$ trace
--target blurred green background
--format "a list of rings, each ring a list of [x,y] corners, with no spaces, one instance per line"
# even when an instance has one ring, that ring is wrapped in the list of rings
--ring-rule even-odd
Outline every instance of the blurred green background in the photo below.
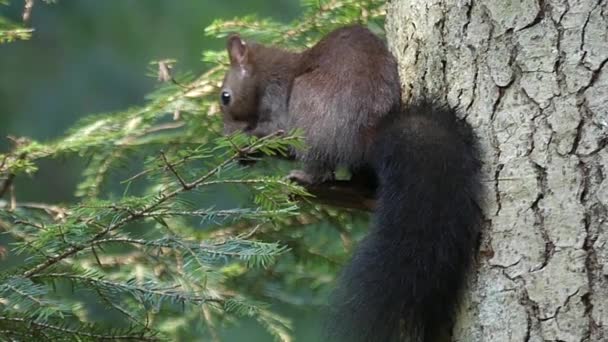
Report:
[[[42,1],[36,1],[29,26],[36,29],[31,40],[0,45],[0,151],[6,151],[9,145],[6,135],[24,136],[43,141],[58,137],[80,117],[94,113],[118,111],[144,103],[144,96],[154,88],[156,79],[150,76],[149,61],[170,58],[177,59],[176,71],[190,71],[198,75],[206,66],[200,61],[203,50],[221,48],[225,42],[204,36],[204,29],[215,19],[222,18],[226,19],[253,14],[260,17],[270,17],[279,21],[291,21],[302,11],[297,0],[266,1],[262,0],[240,0],[220,1],[198,0],[61,0],[49,5]],[[19,187],[27,199],[29,192],[35,191],[37,201],[64,201],[72,198],[74,181],[79,173],[78,168],[53,161],[44,161],[37,179],[48,180],[40,184],[23,184]],[[8,6],[0,6],[0,15],[17,22],[21,20],[23,1],[15,0]]]
[[[209,38],[204,35],[204,28],[216,18],[230,18],[252,14],[281,21],[290,21],[297,17],[301,9],[297,0],[266,1],[262,0],[236,0],[224,1],[190,0],[61,0],[51,5],[36,0],[30,24],[35,30],[31,40],[0,45],[0,151],[6,151],[10,147],[7,135],[29,137],[36,140],[47,141],[58,137],[78,119],[89,114],[122,110],[145,102],[144,96],[155,88],[156,79],[149,75],[149,61],[173,57],[178,60],[177,71],[189,71],[199,75],[206,67],[201,61],[201,51],[222,48],[224,41]],[[47,160],[40,163],[40,170],[34,179],[17,178],[21,199],[54,202],[73,201],[74,187],[80,176],[79,161]],[[296,309],[288,307],[278,310],[293,318],[297,341],[312,341],[318,326],[318,313],[304,308]],[[270,338],[254,322],[244,322],[240,327],[223,331],[227,341],[266,341]],[[13,0],[10,6],[0,6],[0,15],[19,22],[23,9],[23,1]]]

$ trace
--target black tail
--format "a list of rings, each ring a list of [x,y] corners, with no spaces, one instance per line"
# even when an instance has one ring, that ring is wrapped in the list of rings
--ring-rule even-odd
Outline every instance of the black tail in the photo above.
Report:
[[[470,127],[457,119],[453,111],[427,102],[422,102],[407,109],[404,113],[387,120],[382,125],[372,152],[372,164],[378,177],[379,185],[377,205],[373,226],[368,235],[359,245],[350,263],[345,269],[331,306],[333,312],[330,324],[329,341],[397,341],[435,342],[450,327],[458,296],[477,247],[481,213],[476,201],[480,187],[478,173],[479,165],[477,147]]]

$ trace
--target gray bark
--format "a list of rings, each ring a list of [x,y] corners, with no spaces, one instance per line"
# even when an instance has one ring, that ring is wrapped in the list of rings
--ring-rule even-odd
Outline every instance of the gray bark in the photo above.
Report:
[[[608,103],[608,0],[394,0],[388,5],[387,32],[392,51],[399,61],[405,103],[420,96],[436,97],[459,109],[463,117],[474,126],[483,150],[485,197],[484,210],[486,219],[478,262],[453,332],[455,341],[573,341],[608,341]]]

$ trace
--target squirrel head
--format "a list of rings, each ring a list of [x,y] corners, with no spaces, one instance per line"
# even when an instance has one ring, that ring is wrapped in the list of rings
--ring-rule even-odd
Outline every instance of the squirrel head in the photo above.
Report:
[[[230,66],[224,78],[220,94],[220,105],[224,118],[224,124],[226,133],[246,129],[250,124],[256,121],[258,100],[257,91],[257,83],[254,65],[254,56],[250,47],[238,34],[232,34],[227,41],[227,50],[230,61]]]

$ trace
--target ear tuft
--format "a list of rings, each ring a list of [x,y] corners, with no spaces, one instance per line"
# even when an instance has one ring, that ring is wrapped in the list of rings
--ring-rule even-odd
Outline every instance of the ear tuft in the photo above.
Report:
[[[247,63],[248,49],[246,42],[242,40],[238,34],[233,34],[228,37],[227,48],[230,59],[231,64],[236,64],[243,65]]]

